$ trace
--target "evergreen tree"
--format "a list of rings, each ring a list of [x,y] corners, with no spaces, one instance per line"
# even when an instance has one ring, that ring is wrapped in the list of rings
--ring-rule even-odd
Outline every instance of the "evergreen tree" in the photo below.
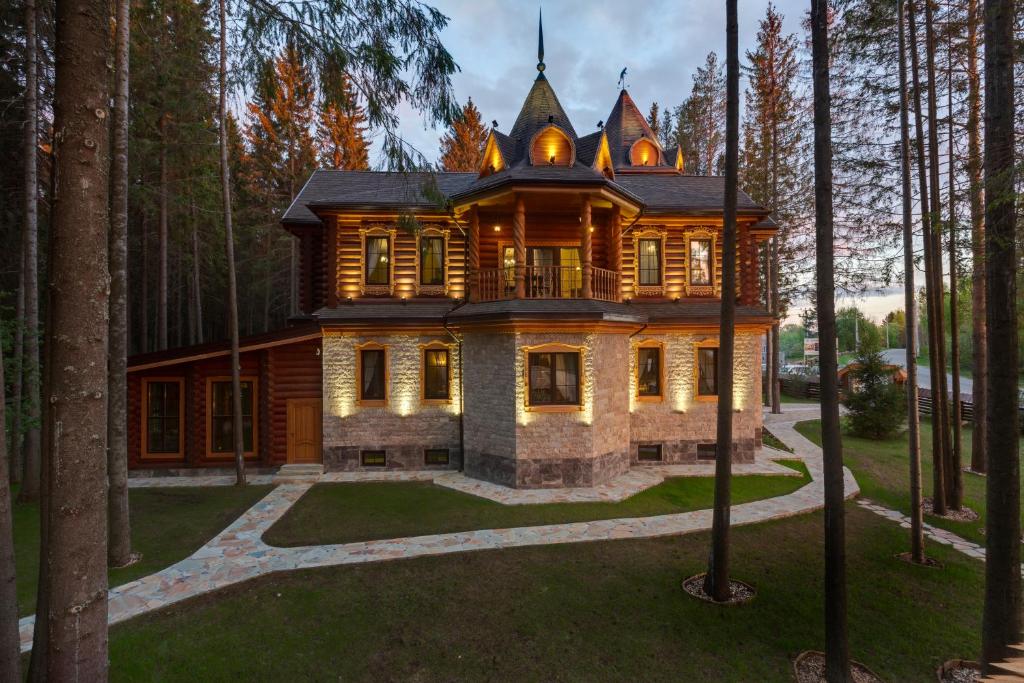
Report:
[[[651,105],[647,119],[648,124],[657,138],[661,139],[660,127],[661,123],[661,119],[659,116],[659,105],[655,100]]]
[[[449,131],[440,139],[441,151],[440,165],[446,171],[475,171],[479,169],[487,137],[487,129],[482,125],[481,114],[470,98],[463,108],[460,118],[453,121]]]
[[[366,118],[364,109],[358,102],[357,97],[347,77],[342,76],[337,98],[324,98],[319,107],[318,138],[321,164],[334,169],[363,170],[369,169],[369,143],[366,139]]]
[[[906,415],[906,407],[901,389],[894,381],[891,370],[882,357],[876,339],[866,339],[861,345],[850,371],[851,381],[849,390],[843,402],[848,410],[848,420],[851,433],[857,436],[878,440],[890,438],[898,432]]]
[[[661,114],[661,121],[658,130],[659,139],[666,152],[671,152],[670,158],[675,161],[675,150],[678,143],[676,125],[676,117],[671,109],[666,107]]]
[[[704,67],[699,67],[694,77],[691,94],[676,112],[676,128],[677,140],[682,149],[688,172],[694,175],[711,175],[720,174],[725,142],[725,102],[726,96],[725,77],[716,53],[712,52],[707,55]]]

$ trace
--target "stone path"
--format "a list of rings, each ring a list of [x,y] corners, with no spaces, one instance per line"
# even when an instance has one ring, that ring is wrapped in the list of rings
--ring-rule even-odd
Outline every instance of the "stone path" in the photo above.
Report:
[[[484,530],[342,544],[288,548],[272,547],[262,542],[262,536],[312,485],[280,485],[190,557],[159,572],[115,588],[109,591],[109,619],[112,624],[221,588],[274,572],[503,548],[635,538],[651,538],[704,531],[711,527],[712,510],[703,510],[650,517],[614,519],[530,527]],[[765,415],[766,423],[782,441],[793,446],[795,453],[784,456],[803,460],[813,480],[789,495],[732,506],[731,523],[738,526],[784,518],[818,510],[823,506],[822,462],[819,449],[792,429],[793,422],[810,418],[807,411],[796,410],[781,416]],[[34,616],[20,620],[21,651],[30,650]],[[851,497],[860,492],[852,475],[847,469],[845,482],[847,496]]]
[[[971,557],[984,561],[986,557],[986,552],[985,548],[973,542],[967,540],[949,531],[923,522],[923,532],[925,537],[935,542],[949,546]],[[862,507],[899,524],[904,528],[909,529],[911,525],[910,517],[899,511],[882,506],[867,499],[862,498],[856,502]]]

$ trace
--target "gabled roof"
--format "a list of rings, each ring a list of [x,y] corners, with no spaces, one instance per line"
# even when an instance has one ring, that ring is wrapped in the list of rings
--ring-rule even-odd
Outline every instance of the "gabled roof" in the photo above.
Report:
[[[665,160],[661,144],[627,91],[623,89],[605,123],[604,130],[607,135],[615,171],[624,168],[638,168],[631,165],[629,154],[631,148],[640,138],[646,138],[662,151],[658,162],[651,167],[672,167],[674,160]]]

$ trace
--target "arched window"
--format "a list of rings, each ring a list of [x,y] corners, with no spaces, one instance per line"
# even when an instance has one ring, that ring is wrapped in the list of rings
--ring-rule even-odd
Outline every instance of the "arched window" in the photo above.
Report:
[[[575,159],[575,149],[573,143],[565,133],[555,125],[549,125],[536,134],[531,145],[530,159],[533,165],[571,166]]]
[[[658,164],[659,155],[658,148],[649,140],[642,138],[635,142],[630,151],[630,163],[634,166],[654,166]]]

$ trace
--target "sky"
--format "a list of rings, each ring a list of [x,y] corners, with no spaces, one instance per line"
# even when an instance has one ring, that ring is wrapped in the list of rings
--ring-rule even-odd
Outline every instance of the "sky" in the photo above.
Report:
[[[536,76],[538,10],[543,9],[546,75],[579,135],[597,131],[597,122],[606,119],[617,97],[619,72],[627,68],[626,86],[637,105],[646,113],[652,101],[673,108],[691,92],[693,74],[712,50],[725,62],[725,3],[720,0],[563,0],[543,2],[512,0],[426,0],[451,19],[440,36],[461,70],[452,77],[458,101],[473,98],[486,124],[497,119],[500,130],[509,131]],[[400,110],[400,131],[406,141],[432,161],[437,160],[440,137],[445,131],[425,126],[425,118],[408,106]],[[903,307],[902,291],[889,290],[856,297],[837,296],[837,307],[855,305],[876,322],[890,311]],[[768,0],[739,0],[739,44],[741,59],[755,44],[759,21],[764,17]],[[802,22],[810,6],[809,0],[774,0],[774,5],[783,17],[783,29],[803,40]],[[796,323],[807,301],[796,301],[784,323]],[[741,75],[740,92],[747,86]]]

